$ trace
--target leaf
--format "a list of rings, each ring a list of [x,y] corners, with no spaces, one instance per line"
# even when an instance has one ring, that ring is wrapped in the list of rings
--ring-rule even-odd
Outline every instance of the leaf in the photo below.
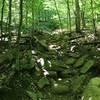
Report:
[[[12,54],[4,53],[5,54],[0,54],[0,66],[2,64],[9,63],[13,58]]]
[[[90,60],[86,62],[80,70],[81,73],[85,73],[94,65],[95,61],[94,60]]]
[[[49,85],[49,81],[46,77],[42,77],[38,82],[38,86],[41,88],[43,88],[45,85]]]
[[[46,76],[53,77],[51,78],[56,77],[57,77],[57,72],[55,71],[48,71],[49,74]]]
[[[85,56],[80,57],[76,62],[74,65],[74,67],[79,67],[84,64],[85,58],[86,60],[87,55],[83,55]]]
[[[26,92],[31,99],[34,100],[38,100],[37,95],[36,93],[30,91],[26,91]]]
[[[92,78],[90,81],[88,85],[91,85],[96,86],[100,88],[100,78],[98,77],[94,77],[96,78]]]
[[[0,64],[4,63],[6,59],[4,55],[2,54],[0,54]]]
[[[84,79],[85,79],[85,76],[83,75],[79,76],[75,76],[72,81],[72,88],[74,92],[78,91],[82,84]]]
[[[54,84],[52,88],[53,92],[57,94],[60,94],[65,93],[69,91],[69,84],[68,86],[63,84],[55,83]]]
[[[69,69],[66,69],[62,71],[59,75],[60,77],[65,78],[69,76],[67,75],[69,75],[73,72]]]
[[[44,40],[42,40],[38,42],[42,45],[42,46],[47,48],[49,46],[46,45],[46,41]]]
[[[37,92],[37,97],[39,98],[43,98],[43,96],[42,92],[38,91]]]
[[[68,59],[66,63],[66,64],[70,65],[75,63],[76,59],[71,57],[71,58]]]

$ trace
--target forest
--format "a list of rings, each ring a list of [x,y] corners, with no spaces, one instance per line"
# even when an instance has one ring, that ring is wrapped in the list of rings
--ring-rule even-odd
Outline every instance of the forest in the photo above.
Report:
[[[0,100],[100,100],[100,0],[0,0]]]

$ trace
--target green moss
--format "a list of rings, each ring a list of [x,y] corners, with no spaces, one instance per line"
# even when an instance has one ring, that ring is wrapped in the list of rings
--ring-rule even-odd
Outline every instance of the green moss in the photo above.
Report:
[[[71,65],[75,63],[76,59],[71,57],[72,58],[69,58],[66,62],[66,64]]]
[[[80,57],[76,62],[74,65],[74,67],[79,67],[84,64],[85,60],[87,56],[88,55],[83,55],[85,56]]]
[[[83,66],[80,71],[82,73],[86,73],[94,64],[95,63],[94,60],[88,60]]]
[[[93,100],[100,100],[100,86],[99,88],[100,84],[100,78],[98,77],[91,79],[83,94],[83,98],[85,98],[82,100],[90,100],[88,99]]]

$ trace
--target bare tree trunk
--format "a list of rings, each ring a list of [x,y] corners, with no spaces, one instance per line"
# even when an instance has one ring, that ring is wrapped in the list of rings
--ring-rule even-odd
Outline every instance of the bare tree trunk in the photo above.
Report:
[[[35,2],[36,1],[32,0],[32,10],[31,8],[32,12],[32,26],[34,31],[34,26],[35,22],[34,24],[35,19],[34,21],[35,17],[34,12],[35,8],[34,5],[35,7]]]
[[[69,0],[66,1],[66,0],[65,1],[67,5],[68,13],[69,24],[70,30],[71,33],[71,18],[70,11]]]
[[[27,4],[26,5],[26,15],[25,15],[26,27],[28,24],[28,15]]]
[[[23,18],[23,0],[20,0],[20,6],[19,19],[19,25],[18,34],[17,43],[19,44],[20,39],[21,35],[21,31]]]
[[[60,16],[57,6],[56,0],[54,0],[54,4],[56,9],[59,20],[60,28],[62,31],[62,25]]]
[[[81,16],[82,25],[82,29],[86,28],[85,15],[85,4],[86,2],[82,0],[81,1],[82,5]]]
[[[82,23],[82,28],[83,30],[86,26],[84,14],[85,14],[84,11],[81,11],[81,15]]]
[[[1,13],[1,24],[0,22],[1,28],[1,41],[2,39],[3,33],[2,35],[3,27],[3,20],[4,8],[5,0],[2,0],[2,4]]]
[[[31,8],[32,12],[32,24],[31,37],[35,36],[33,35],[35,34],[33,34],[35,30],[36,21],[35,18],[35,12],[36,8],[35,10],[35,4],[36,4],[35,0],[30,1],[32,2],[32,10]],[[37,25],[38,27],[38,23],[37,21]]]
[[[9,48],[11,45],[11,26],[12,14],[12,9],[11,11],[12,5],[12,0],[9,0],[9,6],[8,19],[8,26],[9,38]]]
[[[76,28],[76,32],[81,32],[80,27],[80,11],[79,0],[75,0],[75,8],[76,6],[75,16]]]
[[[93,27],[95,33],[96,35],[96,24],[94,14],[93,1],[94,0],[91,0],[91,5],[92,15]]]

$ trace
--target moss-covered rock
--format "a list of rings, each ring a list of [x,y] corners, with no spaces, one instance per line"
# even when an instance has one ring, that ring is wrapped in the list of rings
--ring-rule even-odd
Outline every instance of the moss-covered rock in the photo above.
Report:
[[[82,73],[86,73],[95,63],[95,61],[93,60],[88,60],[83,66],[80,71]]]
[[[52,92],[55,94],[65,94],[69,92],[70,90],[70,84],[69,80],[65,78],[65,79],[58,80],[54,81],[56,80],[52,80],[52,86],[51,89],[52,87]]]
[[[63,84],[55,83],[52,88],[53,92],[56,94],[63,94],[68,92],[69,90],[69,86]]]
[[[85,61],[85,60],[88,55],[83,55],[85,56],[82,56],[75,62],[74,67],[79,67],[83,65]]]
[[[70,59],[67,59],[66,63],[67,65],[71,65],[75,63],[76,59],[72,57],[68,58]]]
[[[98,77],[91,79],[83,94],[83,100],[100,100],[100,78]]]

